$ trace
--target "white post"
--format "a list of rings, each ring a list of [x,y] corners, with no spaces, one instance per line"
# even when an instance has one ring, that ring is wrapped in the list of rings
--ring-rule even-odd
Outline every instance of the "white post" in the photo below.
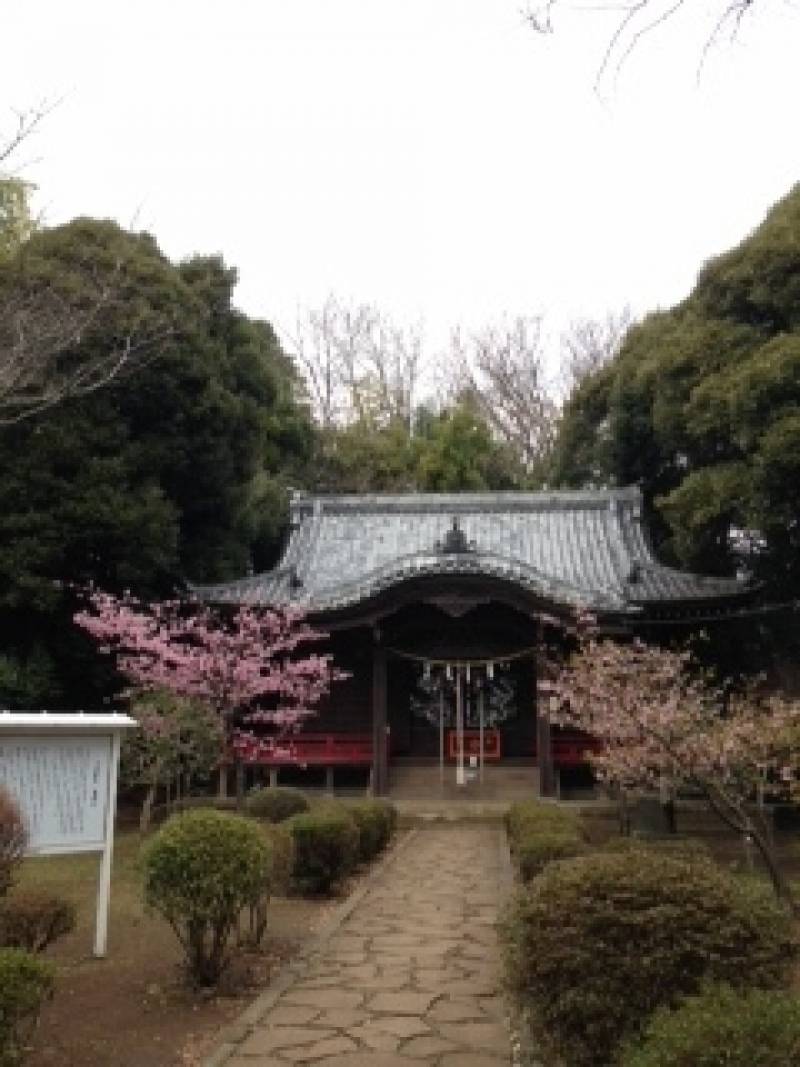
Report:
[[[444,676],[441,680],[439,699],[439,760],[440,782],[440,788],[444,789],[444,703],[445,699]]]
[[[457,762],[456,785],[465,786],[464,747],[464,715],[463,694],[462,671],[460,665],[456,665],[456,705],[457,727]]]
[[[106,810],[105,838],[100,867],[96,913],[94,952],[95,957],[105,957],[107,948],[108,926],[114,832],[116,812],[117,786],[118,769],[120,750],[120,732],[115,730],[111,739],[111,759],[108,778],[108,790]]]

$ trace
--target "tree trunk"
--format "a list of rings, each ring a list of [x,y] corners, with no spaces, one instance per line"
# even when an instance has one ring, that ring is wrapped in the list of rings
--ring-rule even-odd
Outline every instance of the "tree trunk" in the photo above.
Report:
[[[711,808],[723,822],[735,831],[745,836],[754,844],[766,868],[777,897],[788,906],[794,915],[800,915],[800,909],[794,897],[792,890],[781,869],[775,853],[775,849],[766,825],[759,827],[743,807],[721,792],[710,787],[705,787],[705,794]]]
[[[157,782],[151,782],[147,789],[140,812],[139,827],[141,833],[147,833],[150,827],[153,806],[157,789]]]

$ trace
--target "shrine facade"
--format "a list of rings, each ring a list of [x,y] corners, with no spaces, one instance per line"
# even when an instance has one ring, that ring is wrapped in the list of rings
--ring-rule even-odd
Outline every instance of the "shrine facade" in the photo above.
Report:
[[[562,634],[580,608],[592,612],[602,633],[655,636],[666,627],[702,626],[747,607],[755,589],[734,578],[705,577],[669,568],[655,558],[642,523],[642,503],[638,488],[586,491],[370,495],[293,495],[289,540],[275,569],[227,583],[197,587],[195,592],[210,603],[301,607],[314,625],[328,632],[335,663],[350,676],[334,685],[323,707],[277,765],[369,767],[373,792],[388,792],[393,761],[418,759],[451,764],[460,784],[477,764],[510,760],[538,762],[541,792],[552,793],[554,768],[585,762],[588,739],[552,731],[537,706],[546,697],[541,668],[544,648]]]

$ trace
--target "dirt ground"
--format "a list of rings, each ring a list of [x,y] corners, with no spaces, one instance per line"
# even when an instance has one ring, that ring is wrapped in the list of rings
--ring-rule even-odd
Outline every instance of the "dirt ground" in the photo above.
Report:
[[[269,980],[271,973],[309,937],[340,900],[277,898],[271,903],[270,924],[263,952],[243,954],[229,972],[219,992],[211,996],[189,990],[180,969],[181,953],[176,939],[165,922],[144,912],[136,863],[141,841],[137,833],[122,833],[117,836],[107,959],[97,960],[92,955],[95,898],[99,860],[97,856],[48,857],[26,860],[19,882],[53,890],[74,901],[78,909],[77,929],[46,952],[58,969],[55,995],[43,1010],[25,1066],[29,1067],[193,1067],[212,1049],[219,1028],[237,1015]]]

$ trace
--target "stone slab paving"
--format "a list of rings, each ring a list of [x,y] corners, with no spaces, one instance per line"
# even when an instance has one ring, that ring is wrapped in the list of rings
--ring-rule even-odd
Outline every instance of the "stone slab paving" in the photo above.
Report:
[[[308,1063],[324,1067],[495,1067],[512,1062],[505,1004],[500,994],[500,962],[495,923],[510,882],[504,834],[498,823],[433,824],[416,830],[375,875],[344,918],[271,993],[244,1015],[234,1037],[207,1067],[281,1067]]]

